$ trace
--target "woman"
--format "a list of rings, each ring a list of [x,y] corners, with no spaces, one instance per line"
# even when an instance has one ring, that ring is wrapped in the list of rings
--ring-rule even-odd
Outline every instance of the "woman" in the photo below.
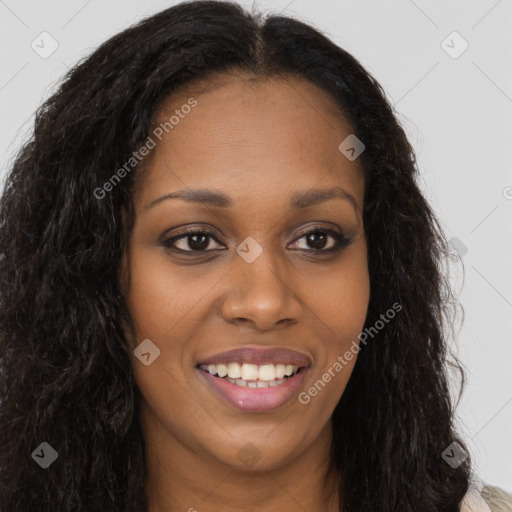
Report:
[[[22,148],[9,175],[1,203],[1,373],[0,509],[6,511],[204,511],[208,510],[447,511],[487,505],[476,489],[466,446],[455,430],[447,377],[446,314],[454,301],[440,266],[449,252],[442,231],[417,185],[414,154],[378,83],[348,54],[306,24],[284,17],[260,18],[231,3],[200,1],[174,6],[113,37],[69,73],[58,92],[39,109],[33,138]]]

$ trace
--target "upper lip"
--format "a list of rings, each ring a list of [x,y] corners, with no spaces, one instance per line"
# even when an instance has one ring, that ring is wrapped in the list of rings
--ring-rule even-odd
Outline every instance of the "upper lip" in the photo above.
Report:
[[[199,365],[241,363],[260,365],[267,364],[280,364],[291,365],[301,367],[310,365],[311,361],[309,357],[302,353],[283,347],[249,347],[247,346],[233,349],[220,353],[214,355],[202,361]]]

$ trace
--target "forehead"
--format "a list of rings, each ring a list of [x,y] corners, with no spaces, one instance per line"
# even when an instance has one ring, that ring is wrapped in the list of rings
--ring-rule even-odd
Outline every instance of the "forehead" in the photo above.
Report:
[[[321,185],[341,184],[352,189],[352,194],[361,196],[364,186],[362,168],[359,161],[350,161],[339,151],[338,146],[353,130],[332,97],[314,84],[298,77],[283,77],[263,78],[240,74],[229,74],[197,82],[172,95],[161,105],[154,120],[151,136],[156,144],[149,157],[144,161],[137,196],[149,200],[152,196],[186,186],[232,190],[236,193],[266,194],[287,193],[295,187],[312,187],[322,179]]]

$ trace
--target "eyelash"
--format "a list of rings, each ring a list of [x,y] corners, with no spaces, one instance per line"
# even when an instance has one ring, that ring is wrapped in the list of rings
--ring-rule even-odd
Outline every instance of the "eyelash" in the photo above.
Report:
[[[352,239],[347,237],[343,234],[336,231],[325,228],[317,227],[310,230],[304,233],[299,237],[294,240],[294,243],[303,238],[314,233],[324,233],[330,235],[335,241],[335,246],[328,249],[299,249],[299,250],[321,254],[329,254],[339,252],[351,244]],[[165,247],[173,252],[184,253],[206,253],[219,250],[220,249],[206,250],[184,250],[173,247],[173,244],[178,241],[194,235],[206,235],[213,239],[216,243],[220,243],[211,232],[203,229],[193,228],[187,228],[184,232],[179,235],[167,239],[162,242]]]

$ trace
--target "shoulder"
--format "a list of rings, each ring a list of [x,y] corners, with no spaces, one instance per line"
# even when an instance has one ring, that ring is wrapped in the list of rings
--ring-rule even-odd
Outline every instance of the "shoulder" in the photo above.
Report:
[[[490,485],[485,485],[482,489],[481,494],[486,503],[489,507],[492,512],[512,512],[512,494],[498,487]]]
[[[464,498],[460,508],[461,512],[512,512],[512,494],[498,487],[487,484],[483,484],[479,486],[471,485]]]

